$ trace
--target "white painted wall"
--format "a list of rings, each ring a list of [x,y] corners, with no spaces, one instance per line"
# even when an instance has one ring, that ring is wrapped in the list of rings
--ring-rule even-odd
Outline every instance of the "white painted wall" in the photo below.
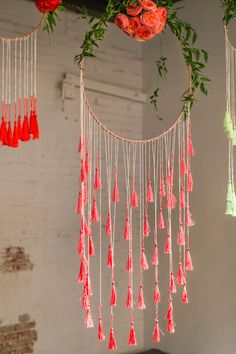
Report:
[[[236,354],[236,312],[235,297],[236,291],[235,280],[236,260],[235,256],[236,242],[235,234],[236,220],[224,215],[227,178],[227,142],[222,128],[225,105],[225,73],[224,40],[222,18],[223,17],[219,1],[211,0],[188,0],[183,2],[184,8],[181,16],[196,28],[199,36],[199,48],[206,48],[209,52],[209,62],[207,73],[212,80],[208,98],[200,97],[192,112],[193,137],[197,154],[192,164],[195,187],[192,197],[192,208],[196,221],[196,225],[192,231],[192,253],[195,269],[189,280],[189,305],[182,305],[178,300],[180,296],[176,296],[175,306],[176,334],[172,336],[165,335],[159,347],[170,354]],[[181,54],[177,52],[178,44],[171,34],[167,33],[161,40],[163,55],[168,55],[170,71],[167,84],[163,86],[163,95],[161,101],[161,112],[165,112],[167,117],[165,122],[156,124],[151,115],[150,107],[145,108],[144,119],[144,129],[145,135],[150,135],[157,125],[159,130],[174,120],[180,106],[179,98],[184,87],[183,76],[186,71]],[[144,56],[144,90],[147,90],[153,79],[152,67],[150,63],[155,58],[160,47],[158,39],[155,47],[151,41],[145,45]],[[152,347],[151,339],[153,314],[151,310],[146,314],[145,329],[145,347]],[[166,311],[167,299],[164,295],[161,307],[161,324],[164,331],[167,323],[163,318]],[[230,34],[235,44],[235,24]],[[162,285],[164,294],[166,286]],[[161,260],[164,264],[164,255]]]

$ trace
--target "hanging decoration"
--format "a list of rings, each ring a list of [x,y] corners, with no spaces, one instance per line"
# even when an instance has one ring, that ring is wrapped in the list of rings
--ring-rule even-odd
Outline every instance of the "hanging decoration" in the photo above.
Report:
[[[225,214],[231,216],[236,217],[236,196],[235,192],[234,169],[234,152],[236,144],[236,115],[235,94],[236,90],[235,86],[236,72],[235,68],[236,58],[236,48],[231,44],[228,33],[228,25],[236,16],[236,3],[226,0],[222,0],[222,5],[225,11],[224,22],[225,43],[226,65],[226,109],[224,121],[224,130],[229,142],[228,155],[228,183],[226,201],[226,209]]]

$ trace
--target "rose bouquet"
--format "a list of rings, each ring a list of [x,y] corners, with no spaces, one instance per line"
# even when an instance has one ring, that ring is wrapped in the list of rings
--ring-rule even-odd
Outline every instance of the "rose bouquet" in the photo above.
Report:
[[[126,13],[121,13],[116,16],[115,21],[116,25],[125,33],[129,36],[138,41],[145,41],[150,39],[162,32],[165,26],[167,18],[167,11],[165,7],[159,7],[151,0],[140,0],[138,6],[132,1],[127,9],[126,7]]]

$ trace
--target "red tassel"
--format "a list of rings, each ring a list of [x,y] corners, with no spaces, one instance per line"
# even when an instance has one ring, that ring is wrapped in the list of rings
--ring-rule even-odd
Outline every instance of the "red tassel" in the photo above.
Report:
[[[116,341],[115,341],[113,328],[110,329],[109,344],[108,349],[111,350],[116,351],[117,349]]]
[[[81,234],[88,236],[89,236],[89,231],[90,233],[86,220],[84,216],[81,218],[80,233]]]
[[[126,306],[127,308],[132,309],[133,307],[133,295],[131,286],[129,284],[128,289],[127,298],[126,302]]]
[[[159,215],[158,229],[161,230],[165,228],[163,215],[162,208],[160,208]]]
[[[170,292],[171,293],[176,293],[177,291],[176,287],[173,273],[171,273],[170,280],[170,290],[169,288]]]
[[[98,331],[98,340],[101,341],[105,341],[105,337],[103,327],[102,320],[102,318],[103,317],[99,316]]]
[[[13,135],[11,125],[11,121],[8,121],[8,127],[7,134],[8,146],[12,147],[13,139]]]
[[[85,286],[86,286],[88,291],[88,295],[91,296],[93,295],[91,284],[90,278],[89,274],[86,275]]]
[[[189,210],[187,210],[186,213],[186,225],[189,227],[191,227],[195,225],[195,221],[193,219],[191,214]]]
[[[162,178],[160,184],[160,195],[161,197],[165,197],[166,195],[165,183],[163,177]]]
[[[137,344],[136,336],[134,327],[134,323],[132,322],[131,324],[128,343],[131,346],[136,346]]]
[[[21,140],[22,128],[21,117],[19,114],[17,124],[18,131],[18,135],[20,141]]]
[[[184,284],[184,278],[182,264],[180,261],[177,274],[177,284],[180,286]]]
[[[169,209],[174,209],[176,205],[177,200],[175,196],[171,190],[171,193],[166,202],[166,207]]]
[[[86,285],[84,285],[83,289],[82,298],[81,302],[82,308],[87,309],[88,309],[90,305],[90,301],[88,293],[88,290]]]
[[[30,134],[34,135],[33,136],[33,140],[35,140],[39,139],[40,135],[39,132],[39,128],[38,123],[37,116],[36,112],[31,112],[30,117],[29,130]]]
[[[80,270],[78,278],[78,283],[83,283],[85,280],[86,275],[87,271],[87,260],[85,254],[83,254],[81,260],[80,266]]]
[[[84,236],[82,232],[80,235],[80,238],[77,249],[78,254],[83,254],[85,250],[85,245]]]
[[[82,213],[83,200],[81,199],[83,198],[82,195],[82,191],[80,191],[79,194],[77,204],[75,211],[76,214],[81,215]]]
[[[95,256],[95,250],[93,240],[90,232],[89,241],[89,256]]]
[[[126,266],[126,271],[130,272],[131,271],[133,270],[133,261],[131,252],[128,256],[128,258]]]
[[[115,282],[113,280],[112,284],[112,288],[110,301],[110,305],[111,307],[115,307],[117,304],[117,295],[115,286]]]
[[[113,246],[109,245],[108,254],[107,263],[107,267],[109,268],[113,268],[114,264],[113,259],[113,252],[112,247]]]
[[[150,269],[149,268],[147,261],[146,254],[145,256],[145,251],[143,248],[142,251],[140,262],[141,269],[146,270]]]
[[[185,196],[184,189],[185,188],[181,187],[180,200],[180,207],[181,209],[185,208]]]
[[[190,249],[187,249],[186,253],[185,262],[185,269],[189,271],[193,271],[193,265],[191,256],[190,251]]]
[[[158,266],[159,263],[158,258],[158,250],[157,243],[155,242],[153,255],[152,258],[152,265],[157,266]]]
[[[144,301],[143,286],[144,285],[140,284],[140,288],[138,296],[138,309],[142,310],[146,309],[146,306]]]
[[[152,188],[151,184],[151,180],[149,179],[147,190],[147,202],[150,203],[154,202],[154,197]]]
[[[19,139],[18,130],[17,123],[15,120],[14,125],[14,129],[13,136],[12,147],[16,148],[19,147]]]
[[[150,227],[148,218],[148,214],[146,214],[144,222],[144,228],[143,233],[144,231],[144,237],[148,237],[150,232]]]
[[[86,152],[85,161],[85,167],[86,173],[88,176],[89,172],[89,154],[90,153]]]
[[[106,223],[106,235],[108,236],[112,236],[112,229],[111,216],[109,211],[108,214],[108,215]]]
[[[171,298],[169,304],[169,305],[167,313],[166,318],[168,321],[171,320],[173,321],[173,303]]]
[[[82,159],[81,164],[81,170],[80,179],[82,183],[86,183],[87,181],[87,176],[85,163]]]
[[[92,212],[91,216],[91,220],[94,222],[98,222],[100,219],[99,213],[97,208],[96,197],[94,197],[93,202]]]
[[[166,239],[166,241],[164,249],[164,253],[166,254],[170,254],[171,252],[171,242],[170,235],[168,232]]]
[[[193,180],[191,170],[190,168],[188,171],[188,177],[187,186],[187,190],[188,192],[192,192],[193,190]]]
[[[87,310],[86,309],[86,313],[85,324],[86,328],[93,328],[94,326],[93,320],[92,318],[90,306],[89,306]]]
[[[131,234],[129,220],[128,211],[127,209],[126,219],[124,231],[124,240],[130,240]]]
[[[1,130],[1,136],[2,144],[4,145],[8,145],[8,136],[6,123],[4,117],[2,117]]]
[[[119,192],[117,180],[115,180],[113,192],[112,201],[115,203],[119,202],[120,198],[119,197]]]
[[[28,142],[30,139],[30,135],[29,126],[28,117],[26,116],[24,116],[24,119],[22,127],[21,136],[21,140],[25,142]]]
[[[83,140],[83,138],[81,134],[80,139],[79,145],[77,151],[82,154],[84,145]]]
[[[175,333],[175,328],[174,321],[172,320],[168,320],[168,324],[167,329],[168,333],[173,334]]]
[[[182,222],[181,221],[179,228],[177,239],[177,241],[178,245],[183,246],[185,245],[185,235]]]
[[[83,193],[84,201],[84,205],[88,204],[87,203],[88,195],[88,191],[87,186],[88,185],[84,184]]]
[[[138,206],[138,196],[136,191],[135,188],[134,183],[132,187],[131,198],[131,205],[133,208],[137,208]]]
[[[173,169],[174,168],[170,167],[169,175],[168,175],[166,180],[166,184],[170,186],[170,187],[173,186]]]
[[[159,323],[157,319],[155,320],[155,324],[153,332],[153,340],[155,343],[159,343],[160,341],[160,332]]]
[[[187,287],[185,282],[184,287],[184,288],[182,296],[182,303],[184,304],[188,304],[188,300]]]
[[[181,163],[181,171],[180,171],[182,176],[185,176],[187,172],[186,164],[184,156],[182,156]]]
[[[156,304],[160,302],[161,300],[161,296],[159,288],[158,282],[157,280],[155,285],[154,292],[154,303]]]
[[[94,189],[96,190],[100,190],[102,189],[102,185],[101,183],[99,171],[98,167],[96,167],[95,178],[94,185]]]
[[[190,130],[188,140],[188,155],[189,157],[193,157],[195,154],[195,153],[192,141],[191,128]]]

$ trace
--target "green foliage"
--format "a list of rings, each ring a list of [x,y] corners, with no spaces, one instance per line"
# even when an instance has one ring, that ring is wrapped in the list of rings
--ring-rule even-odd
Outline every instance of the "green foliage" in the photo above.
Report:
[[[199,49],[194,46],[197,39],[197,34],[190,24],[178,18],[178,12],[180,8],[175,8],[172,0],[154,0],[158,6],[162,6],[166,7],[168,14],[167,24],[180,43],[182,48],[182,52],[187,66],[191,74],[190,89],[183,93],[182,97],[183,105],[183,112],[187,113],[189,107],[191,108],[196,99],[196,94],[199,89],[204,95],[207,95],[209,78],[202,73],[205,68],[208,60],[208,52],[202,49]],[[95,57],[94,51],[98,46],[99,41],[103,40],[108,28],[108,22],[118,14],[124,12],[132,0],[108,0],[107,5],[103,14],[99,19],[89,17],[86,7],[78,8],[82,18],[87,19],[90,28],[86,32],[84,40],[81,47],[82,50],[80,54],[76,55],[75,61],[79,66],[85,57]],[[156,62],[157,75],[161,78],[165,78],[167,71],[167,58],[161,57]],[[156,88],[150,98],[150,103],[154,105],[156,111],[158,107],[158,99],[160,92],[159,88]],[[134,2],[138,4],[138,0]]]
[[[230,21],[234,19],[236,16],[236,1],[234,0],[220,0],[224,11],[224,17],[223,19],[226,24],[227,25],[228,25]]]
[[[58,6],[56,11],[47,13],[47,17],[44,26],[44,30],[48,32],[48,33],[53,32],[57,24],[57,20],[59,20],[59,13],[65,11],[66,9],[66,7],[62,5]]]

